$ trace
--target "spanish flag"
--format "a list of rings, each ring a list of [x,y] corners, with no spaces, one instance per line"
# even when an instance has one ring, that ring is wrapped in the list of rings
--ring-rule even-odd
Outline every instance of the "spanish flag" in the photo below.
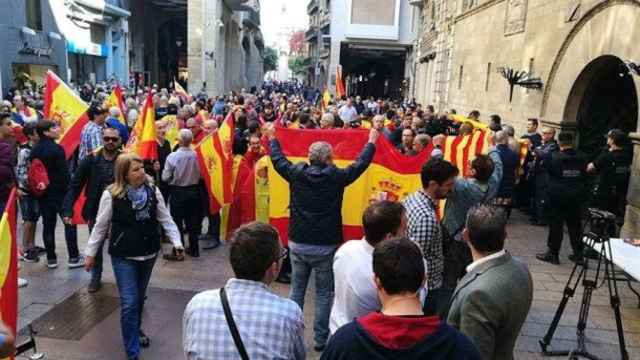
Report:
[[[202,175],[204,179],[207,191],[210,197],[210,213],[214,214],[221,210],[225,204],[230,204],[233,200],[233,159],[230,155],[231,153],[224,150],[220,135],[220,130],[207,136],[194,148],[197,155]]]
[[[156,128],[155,125],[155,112],[151,93],[149,93],[145,102],[142,113],[142,117],[137,120],[127,148],[135,152],[144,160],[158,160]]]
[[[0,221],[0,320],[5,323],[12,332],[15,337],[16,334],[18,300],[17,275],[17,270],[16,219],[16,188],[14,187],[11,192]],[[14,360],[14,357],[9,358]]]
[[[328,89],[325,88],[321,101],[321,108],[322,112],[325,112],[328,107],[331,100],[331,96],[328,90]]]
[[[71,156],[80,142],[80,135],[83,128],[89,120],[87,113],[88,105],[77,95],[54,73],[49,70],[46,75],[46,85],[44,97],[44,117],[57,123],[61,128],[61,136],[57,142],[64,148],[67,158]]]
[[[122,90],[121,85],[117,84],[110,95],[106,100],[105,98],[104,106],[110,109],[112,107],[116,107],[120,109],[120,115],[118,119],[121,123],[126,125],[125,117],[126,109],[124,105],[123,98]]]
[[[166,115],[159,120],[166,123],[166,127],[165,138],[169,142],[172,149],[176,146],[178,142],[179,128],[176,115]]]
[[[342,66],[338,64],[336,74],[336,94],[338,98],[340,98],[345,95],[346,95],[345,87],[342,76]]]
[[[361,221],[362,213],[371,202],[379,200],[399,201],[421,188],[420,170],[431,154],[431,146],[416,156],[408,157],[403,155],[385,138],[381,136],[376,143],[377,149],[372,163],[359,179],[345,189],[342,212],[344,236],[345,240],[361,238],[363,234]],[[338,167],[343,168],[353,163],[368,140],[368,130],[301,130],[277,128],[277,137],[280,141],[284,153],[291,162],[308,161],[308,148],[315,141],[325,141],[332,145],[334,152],[334,162]],[[287,241],[289,213],[289,184],[276,172],[270,162],[268,172],[269,196],[269,213],[270,221],[279,231],[283,241]]]

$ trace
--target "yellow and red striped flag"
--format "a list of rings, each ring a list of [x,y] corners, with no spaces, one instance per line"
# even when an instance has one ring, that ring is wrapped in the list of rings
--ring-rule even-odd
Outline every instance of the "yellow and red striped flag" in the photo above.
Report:
[[[342,76],[342,66],[338,64],[336,71],[336,94],[338,98],[342,98],[342,96],[346,95],[345,87]]]
[[[451,116],[454,121],[461,123],[467,123],[471,124],[474,128],[475,129],[484,130],[488,129],[488,125],[483,123],[482,122],[473,120],[461,115],[455,114],[451,115]]]
[[[87,113],[88,105],[63,82],[56,74],[49,70],[46,76],[46,87],[44,97],[44,117],[57,123],[61,128],[61,136],[57,142],[64,148],[67,159],[71,156],[79,144],[81,131],[88,121],[88,117]]]
[[[142,113],[142,117],[137,120],[127,148],[131,151],[135,152],[144,160],[158,160],[156,128],[155,121],[155,112],[152,95],[149,93],[145,102]]]
[[[123,98],[122,90],[121,85],[117,84],[110,95],[106,100],[105,98],[104,106],[110,109],[112,107],[116,107],[120,109],[120,114],[118,117],[118,119],[121,123],[126,125],[125,117],[124,115],[126,111],[125,109]]]
[[[17,325],[18,294],[17,279],[17,268],[16,219],[16,196],[17,188],[14,187],[11,192],[0,221],[0,320],[5,323],[12,332],[15,338]],[[14,359],[14,357],[9,357],[9,359]]]

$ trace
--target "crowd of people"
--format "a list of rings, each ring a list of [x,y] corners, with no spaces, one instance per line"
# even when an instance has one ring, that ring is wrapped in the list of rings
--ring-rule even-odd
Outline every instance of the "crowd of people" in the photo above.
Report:
[[[515,342],[532,302],[532,278],[525,264],[505,251],[506,227],[512,207],[531,213],[533,225],[549,225],[548,249],[537,258],[557,265],[564,221],[568,226],[573,252],[569,259],[582,262],[580,225],[589,172],[600,176],[594,202],[600,207],[622,217],[631,164],[626,133],[613,129],[608,135],[608,148],[592,160],[575,151],[573,134],[561,132],[556,143],[555,129],[546,126],[539,135],[537,119],[530,119],[523,138],[530,149],[523,162],[513,126],[504,124],[497,114],[488,118],[491,149],[468,164],[469,176],[465,177],[443,157],[446,136],[472,134],[482,114],[472,110],[468,122],[458,122],[453,109],[437,113],[433,106],[356,96],[322,100],[319,92],[295,84],[268,82],[261,87],[211,98],[201,94],[192,97],[172,89],[149,87],[155,109],[158,161],[143,160],[124,149],[141,112],[147,92],[140,90],[124,91],[125,108],[105,106],[110,88],[82,86],[78,94],[89,103],[89,121],[82,130],[79,148],[70,159],[56,141],[60,136],[60,125],[42,116],[42,94],[36,91],[16,92],[0,105],[0,211],[4,210],[10,190],[17,185],[22,222],[21,260],[36,263],[44,252],[48,269],[58,267],[55,236],[58,216],[63,221],[69,269],[83,267],[91,273],[88,292],[101,290],[104,242],[108,248],[121,300],[121,329],[127,359],[135,359],[151,341],[142,329],[142,313],[148,284],[163,241],[174,249],[161,255],[169,261],[183,261],[220,245],[220,214],[209,212],[209,199],[193,147],[219,127],[230,112],[235,126],[232,152],[260,171],[260,158],[269,157],[276,172],[290,184],[288,247],[283,249],[277,230],[261,221],[242,225],[230,237],[230,263],[235,275],[223,288],[199,293],[187,306],[183,319],[184,352],[187,359],[268,358],[300,359],[306,357],[302,312],[311,273],[315,281],[314,349],[325,359],[373,358],[512,359]],[[341,213],[344,190],[369,167],[382,136],[406,156],[432,151],[420,173],[422,188],[398,203],[382,201],[371,204],[362,215],[364,239],[343,239]],[[309,147],[308,162],[292,163],[285,157],[275,133],[276,126],[300,129],[369,129],[369,140],[354,163],[346,168],[335,167],[331,144],[316,141]],[[83,256],[79,251],[76,221],[80,215],[88,225],[90,236]],[[290,299],[281,298],[268,288],[273,280],[292,284]],[[42,218],[42,247],[36,246],[35,229]],[[74,205],[80,196],[86,197],[79,215]],[[20,143],[14,138],[19,124],[25,139]],[[36,181],[43,172],[48,176],[46,183]],[[444,212],[437,207],[446,198]]]

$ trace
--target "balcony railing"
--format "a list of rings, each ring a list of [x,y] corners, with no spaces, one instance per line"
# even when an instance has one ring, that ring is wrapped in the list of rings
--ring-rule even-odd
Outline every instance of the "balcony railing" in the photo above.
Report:
[[[319,7],[319,1],[317,0],[311,0],[308,5],[307,8],[307,13],[310,15],[317,11]]]
[[[330,25],[331,21],[331,16],[330,12],[325,10],[322,14],[320,18],[320,27],[323,28]]]
[[[311,25],[307,31],[305,33],[305,40],[309,41],[317,37],[317,27]]]

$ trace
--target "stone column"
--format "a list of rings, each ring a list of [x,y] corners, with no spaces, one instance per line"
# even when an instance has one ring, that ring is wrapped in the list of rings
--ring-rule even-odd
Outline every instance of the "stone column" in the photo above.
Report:
[[[215,95],[216,83],[215,85],[216,63],[217,51],[216,46],[218,34],[218,14],[221,0],[192,0],[188,2],[188,55],[189,87],[188,91],[193,94],[197,94],[202,90],[204,85],[206,93],[211,96]]]
[[[633,133],[628,134],[633,142],[634,152],[633,162],[631,170],[630,182],[627,197],[627,204],[624,222],[621,232],[621,237],[626,238],[640,238],[640,133],[637,132]]]

